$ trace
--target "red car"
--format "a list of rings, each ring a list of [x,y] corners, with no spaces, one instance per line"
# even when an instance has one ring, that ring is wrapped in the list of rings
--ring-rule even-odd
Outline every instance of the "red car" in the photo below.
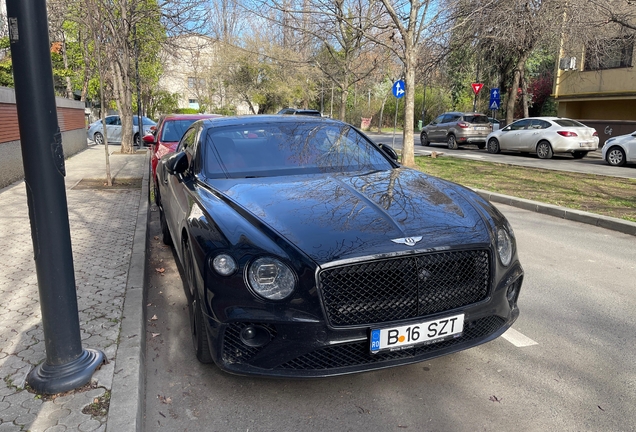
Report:
[[[147,144],[152,145],[152,151],[151,162],[153,182],[155,189],[155,197],[157,192],[156,175],[156,167],[159,159],[169,153],[175,152],[177,146],[184,132],[189,128],[191,124],[198,120],[222,116],[217,114],[169,114],[161,117],[153,134],[148,134],[143,137],[143,141]]]

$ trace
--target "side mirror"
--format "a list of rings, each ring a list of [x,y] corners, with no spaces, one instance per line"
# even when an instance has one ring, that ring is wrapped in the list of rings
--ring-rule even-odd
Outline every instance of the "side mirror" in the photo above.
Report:
[[[155,142],[155,138],[153,134],[151,133],[144,135],[142,138],[143,141],[148,144],[154,144]]]
[[[188,166],[188,161],[187,156],[185,152],[179,152],[171,155],[165,163],[165,166],[169,174],[174,175],[183,174],[187,170]]]
[[[502,129],[503,132],[509,131],[511,130],[510,126],[508,126]]]
[[[393,160],[398,163],[398,156],[394,149],[390,146],[389,145],[380,143],[379,146],[384,152],[386,154]]]

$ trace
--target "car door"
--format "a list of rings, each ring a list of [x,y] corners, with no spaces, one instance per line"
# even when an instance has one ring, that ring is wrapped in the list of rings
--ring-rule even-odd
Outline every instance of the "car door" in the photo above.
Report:
[[[523,132],[520,136],[519,145],[519,150],[522,151],[534,152],[539,141],[545,138],[545,133],[547,128],[551,127],[550,123],[544,120],[538,119],[532,119],[528,129]]]
[[[175,242],[180,240],[179,232],[189,210],[190,194],[189,189],[191,189],[194,178],[195,167],[193,163],[193,156],[195,147],[195,143],[200,133],[200,126],[194,126],[187,130],[181,140],[175,154],[182,152],[186,154],[188,161],[188,169],[182,174],[170,175],[164,176],[169,195],[169,204],[165,209],[168,226]],[[175,243],[175,247],[178,248],[181,246]]]
[[[433,120],[430,124],[426,126],[426,131],[430,142],[435,142],[440,140],[440,136],[438,131],[439,125],[443,119],[444,117],[444,113]]]
[[[459,120],[461,117],[461,115],[455,114],[446,114],[443,119],[440,125],[438,130],[442,141],[446,141],[448,135],[451,130]]]
[[[121,127],[121,120],[120,116],[113,116],[111,122],[107,126],[107,130],[109,142],[120,143],[122,134]]]
[[[512,123],[503,129],[499,140],[501,150],[511,150],[520,151],[521,145],[521,141],[527,129],[532,122],[528,119],[522,119]]]

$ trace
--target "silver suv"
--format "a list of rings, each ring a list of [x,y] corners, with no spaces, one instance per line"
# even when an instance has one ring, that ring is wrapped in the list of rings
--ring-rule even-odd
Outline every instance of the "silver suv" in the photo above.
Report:
[[[492,130],[492,126],[487,116],[480,113],[447,112],[439,116],[429,124],[424,127],[420,135],[421,145],[427,146],[432,142],[446,142],[449,149],[457,149],[459,145],[468,144],[476,144],[480,150],[486,147],[486,138]]]

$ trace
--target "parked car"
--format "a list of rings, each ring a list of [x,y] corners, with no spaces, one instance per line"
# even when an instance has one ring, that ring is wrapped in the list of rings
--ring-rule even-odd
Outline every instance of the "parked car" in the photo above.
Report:
[[[486,115],[478,113],[449,112],[440,115],[429,124],[424,127],[420,134],[420,141],[422,146],[427,146],[432,142],[446,142],[449,149],[457,149],[459,145],[468,144],[477,144],[478,148],[483,149],[486,145],[486,137],[492,130],[492,126]]]
[[[111,115],[105,117],[108,141],[109,144],[121,143],[122,137],[121,119],[119,115]],[[101,119],[90,124],[88,128],[87,135],[89,139],[100,145],[104,143],[104,135],[102,122]],[[141,142],[138,125],[139,123],[138,116],[134,115],[133,118],[133,144],[140,147]],[[149,133],[156,127],[156,123],[148,117],[142,117],[143,132],[142,135]]]
[[[613,137],[607,140],[602,148],[602,157],[609,165],[616,166],[624,166],[628,162],[636,162],[636,131],[630,134]]]
[[[589,151],[595,151],[598,147],[599,139],[596,130],[572,119],[556,117],[532,117],[518,120],[503,128],[488,135],[488,153],[498,153],[502,150],[509,150],[530,153],[536,153],[539,158],[548,159],[552,157],[554,153],[570,153],[576,160],[585,157]]]
[[[276,114],[293,115],[304,115],[317,116],[321,116],[321,115],[320,111],[311,109],[301,109],[289,108],[285,108],[281,110]]]
[[[500,129],[501,121],[496,119],[492,117],[488,117],[488,119],[492,126],[492,130],[494,131]]]
[[[161,117],[154,132],[144,136],[143,140],[146,144],[151,146],[151,169],[156,201],[159,201],[158,189],[156,182],[156,167],[159,159],[165,155],[174,152],[183,134],[190,126],[193,122],[202,119],[218,117],[221,115],[215,114],[169,114]]]
[[[159,206],[163,242],[172,244],[185,273],[184,284],[196,357],[203,363],[215,362],[221,369],[232,373],[276,376],[313,377],[351,373],[408,364],[463,350],[490,341],[505,332],[519,316],[517,301],[524,274],[518,259],[514,233],[504,216],[493,205],[465,187],[398,165],[397,155],[389,145],[377,145],[349,124],[331,119],[279,115],[269,116],[223,117],[195,122],[184,134],[175,153],[162,157],[156,170],[162,200]]]

